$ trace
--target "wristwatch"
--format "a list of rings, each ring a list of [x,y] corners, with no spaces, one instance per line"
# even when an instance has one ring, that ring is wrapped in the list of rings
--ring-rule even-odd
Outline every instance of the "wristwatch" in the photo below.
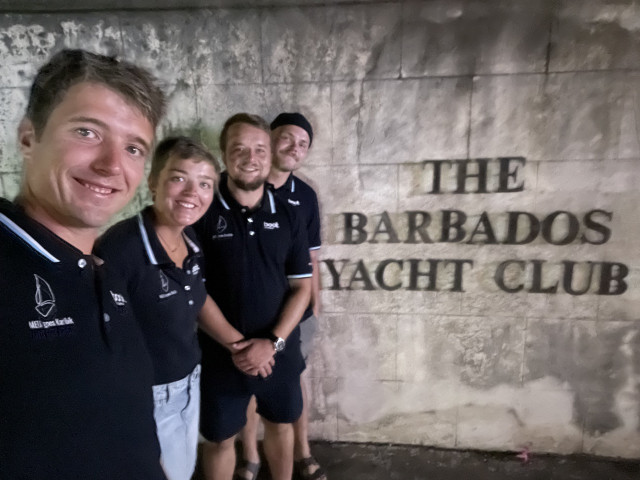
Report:
[[[281,352],[285,347],[286,343],[284,339],[280,337],[278,337],[272,333],[270,332],[268,336],[268,337],[273,343],[274,348],[276,352]]]

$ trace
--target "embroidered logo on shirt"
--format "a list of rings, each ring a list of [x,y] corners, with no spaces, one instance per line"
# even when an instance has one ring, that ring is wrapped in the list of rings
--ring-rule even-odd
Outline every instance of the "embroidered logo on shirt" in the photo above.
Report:
[[[163,293],[159,293],[159,299],[164,299],[172,296],[178,294],[177,290],[173,289],[174,290],[169,291],[169,279],[163,271],[159,271],[159,275],[161,283],[161,288]]]
[[[279,229],[279,223],[277,222],[264,222],[264,228],[267,230]]]
[[[161,284],[162,291],[166,293],[167,291],[168,293],[169,285],[169,281],[167,277],[164,273],[163,271],[159,271],[159,275]]]
[[[36,304],[35,309],[40,315],[45,318],[49,316],[54,308],[56,307],[54,295],[49,284],[41,277],[36,274],[34,274],[36,286],[35,299]]]
[[[296,206],[300,206],[300,201],[293,200],[291,199],[286,200],[292,205]]]
[[[217,233],[219,234],[225,231],[227,227],[227,223],[224,217],[223,216],[219,216],[218,221],[216,227]]]
[[[28,326],[34,339],[49,339],[63,336],[67,336],[73,333],[74,320],[70,317],[58,318],[55,317],[57,310],[55,297],[51,288],[47,281],[38,275],[34,273],[35,283],[35,310],[40,316],[42,320],[36,320],[28,321]]]
[[[114,292],[110,290],[110,292],[114,301],[114,303],[118,306],[125,306],[127,302],[123,295]]]
[[[195,263],[191,270],[192,275],[197,275],[199,273],[200,269],[200,268],[199,264]]]
[[[217,222],[216,227],[217,234],[214,234],[210,237],[215,240],[215,239],[228,238],[233,237],[233,233],[223,233],[228,229],[228,224],[225,218],[221,215],[220,215]]]

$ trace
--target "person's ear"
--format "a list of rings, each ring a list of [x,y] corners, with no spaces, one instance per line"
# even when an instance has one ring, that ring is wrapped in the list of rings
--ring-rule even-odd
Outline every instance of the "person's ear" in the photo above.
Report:
[[[18,127],[18,143],[24,162],[30,162],[33,156],[33,151],[37,142],[35,128],[32,121],[26,117],[23,118]]]

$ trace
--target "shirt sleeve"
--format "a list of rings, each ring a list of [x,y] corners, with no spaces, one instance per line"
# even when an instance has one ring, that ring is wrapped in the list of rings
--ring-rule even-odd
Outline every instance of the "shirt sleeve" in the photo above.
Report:
[[[288,278],[308,278],[312,276],[312,267],[310,259],[307,236],[303,230],[298,216],[290,210],[291,226],[291,243],[285,266],[286,274]]]
[[[312,195],[311,210],[311,215],[309,215],[309,220],[307,226],[307,240],[309,243],[309,250],[317,250],[322,244],[320,233],[320,211],[318,207],[318,198],[315,192],[311,190]]]

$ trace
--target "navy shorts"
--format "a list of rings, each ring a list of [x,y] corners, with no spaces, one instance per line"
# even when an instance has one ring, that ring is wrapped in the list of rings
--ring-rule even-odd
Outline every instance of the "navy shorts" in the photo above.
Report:
[[[303,405],[299,373],[295,375],[275,369],[272,375],[266,379],[247,376],[236,370],[224,372],[207,370],[203,364],[201,383],[201,401],[200,432],[205,439],[212,442],[220,442],[229,438],[240,432],[247,420],[246,414],[248,405],[252,396],[256,396],[258,413],[266,420],[273,423],[293,423],[300,417]]]

